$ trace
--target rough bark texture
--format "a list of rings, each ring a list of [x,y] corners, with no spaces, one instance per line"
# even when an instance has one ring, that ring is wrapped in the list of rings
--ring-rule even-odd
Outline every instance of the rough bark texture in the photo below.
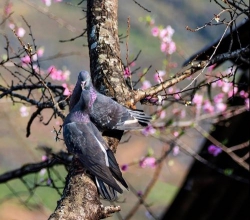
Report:
[[[87,27],[89,50],[90,62],[90,66],[92,78],[95,86],[98,90],[106,95],[114,97],[122,104],[126,104],[129,100],[131,96],[131,92],[125,82],[123,77],[123,73],[124,69],[120,57],[120,50],[118,34],[117,11],[118,4],[118,0],[97,0],[93,1],[88,1],[88,8],[87,17]]]

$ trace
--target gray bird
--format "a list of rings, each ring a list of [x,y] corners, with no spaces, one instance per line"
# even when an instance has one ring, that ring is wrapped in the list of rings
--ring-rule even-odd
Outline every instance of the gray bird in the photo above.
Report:
[[[116,180],[120,182],[124,187],[128,189],[128,186],[123,178],[117,162],[112,151],[108,147],[96,126],[90,121],[89,114],[89,106],[85,104],[92,102],[86,98],[82,93],[77,104],[73,108],[67,116],[64,121],[63,128],[63,135],[65,143],[69,152],[75,155],[80,161],[83,165],[95,178],[96,184],[98,188],[99,192],[103,198],[111,201],[117,199],[117,192],[122,193],[123,191],[119,185],[117,184]]]
[[[78,76],[78,80],[75,87],[70,100],[70,111],[78,101],[81,95],[81,90],[83,96],[84,102],[88,105],[89,111],[90,120],[96,125],[98,129],[102,131],[105,130],[115,129],[120,130],[127,130],[140,129],[143,127],[148,125],[152,117],[147,115],[143,111],[137,110],[132,110],[125,107],[115,101],[110,97],[104,95],[98,92],[94,87],[91,80],[90,74],[86,71],[81,71]]]

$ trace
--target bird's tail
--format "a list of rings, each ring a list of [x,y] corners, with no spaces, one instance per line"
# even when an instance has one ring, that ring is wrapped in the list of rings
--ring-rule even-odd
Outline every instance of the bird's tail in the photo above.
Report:
[[[130,110],[129,108],[128,112],[129,110],[129,114],[137,120],[139,124],[140,125],[144,127],[148,126],[152,117],[146,114],[145,113],[144,111],[140,110]]]
[[[106,199],[110,201],[113,201],[117,199],[117,193],[115,189],[110,186],[109,186],[101,180],[96,177],[95,178],[97,187],[100,194],[103,198],[104,199]]]

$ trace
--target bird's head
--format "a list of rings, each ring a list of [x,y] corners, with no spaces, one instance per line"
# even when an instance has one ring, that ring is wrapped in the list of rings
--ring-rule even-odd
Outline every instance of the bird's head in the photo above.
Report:
[[[81,71],[79,74],[78,79],[81,83],[82,90],[88,90],[92,84],[91,79],[89,72],[85,71]]]

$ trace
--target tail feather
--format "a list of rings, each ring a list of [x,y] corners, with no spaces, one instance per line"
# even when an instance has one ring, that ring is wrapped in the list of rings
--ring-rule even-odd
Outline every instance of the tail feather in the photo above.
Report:
[[[104,199],[106,199],[110,201],[113,201],[117,199],[117,193],[113,188],[109,186],[105,183],[96,177],[95,177],[98,190],[100,194],[103,198]],[[122,193],[121,191],[120,193]]]
[[[110,168],[110,170],[115,179],[119,181],[124,187],[128,189],[128,186],[125,180],[123,179],[122,174],[120,170],[119,166],[112,151],[109,149],[108,148],[107,152]]]

